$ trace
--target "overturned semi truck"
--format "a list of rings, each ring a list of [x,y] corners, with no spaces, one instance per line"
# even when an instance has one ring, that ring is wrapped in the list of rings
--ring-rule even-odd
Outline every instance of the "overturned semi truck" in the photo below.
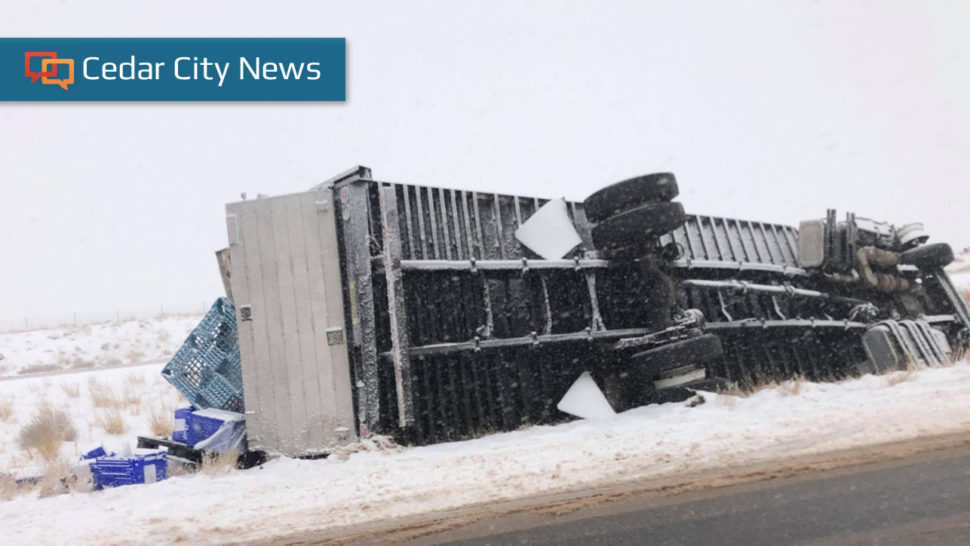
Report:
[[[303,193],[243,201],[226,205],[229,248],[217,253],[227,292],[236,309],[249,449],[294,456],[315,456],[374,433],[414,444],[442,442],[568,418],[555,405],[581,373],[589,371],[616,410],[689,396],[692,391],[751,386],[796,376],[822,381],[865,373],[945,364],[960,356],[970,343],[970,311],[942,269],[954,258],[947,244],[930,244],[919,223],[900,227],[828,211],[826,217],[791,226],[684,213],[673,174],[652,174],[614,184],[565,209],[580,242],[562,258],[544,259],[519,242],[514,233],[549,200],[379,181],[364,167],[357,167]]]

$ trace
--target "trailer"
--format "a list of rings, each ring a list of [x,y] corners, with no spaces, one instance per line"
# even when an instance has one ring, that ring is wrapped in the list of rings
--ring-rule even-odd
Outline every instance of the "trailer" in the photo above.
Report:
[[[583,201],[564,204],[579,244],[562,257],[542,258],[520,242],[515,233],[551,200],[381,181],[360,166],[302,193],[240,201],[226,205],[228,248],[217,253],[227,293],[235,306],[249,449],[291,456],[317,456],[364,437],[379,433],[409,444],[437,443],[569,418],[555,406],[579,375],[589,372],[616,410],[681,398],[698,389],[744,388],[796,376],[824,380],[914,366],[943,365],[957,357],[970,343],[970,312],[942,269],[948,248],[928,244],[918,225],[899,228],[849,216],[840,221],[831,210],[825,218],[792,226],[683,213],[674,176],[662,172],[611,185]]]

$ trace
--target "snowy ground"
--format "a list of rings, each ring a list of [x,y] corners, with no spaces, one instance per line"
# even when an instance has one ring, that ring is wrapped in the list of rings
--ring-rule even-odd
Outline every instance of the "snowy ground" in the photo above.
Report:
[[[326,460],[272,460],[260,468],[214,476],[203,474],[179,476],[158,484],[40,498],[33,493],[0,503],[6,544],[62,543],[85,544],[168,542],[214,543],[260,539],[312,529],[367,522],[478,503],[494,502],[610,481],[670,475],[729,465],[750,464],[844,448],[970,429],[970,364],[963,362],[952,367],[865,377],[837,384],[790,383],[766,389],[745,398],[705,393],[706,403],[691,409],[679,403],[639,408],[608,419],[537,427],[463,442],[408,449],[359,452]],[[32,384],[50,378],[21,379]]]
[[[102,370],[0,380],[0,473],[11,474],[19,477],[40,475],[45,468],[45,459],[35,450],[23,449],[19,444],[19,433],[31,419],[45,411],[60,410],[67,415],[76,433],[76,440],[62,443],[60,447],[61,459],[73,460],[89,446],[103,443],[108,449],[117,451],[130,444],[133,448],[137,435],[151,434],[151,417],[163,418],[168,426],[172,411],[184,399],[160,376],[161,364],[152,364],[109,370]]]
[[[167,361],[180,347],[189,333],[201,319],[201,315],[175,315],[155,319],[133,320],[85,325],[74,328],[57,328],[22,332],[0,333],[0,378],[35,373],[87,369],[107,368],[130,364]]]
[[[38,490],[11,494],[0,486],[0,510],[4,544],[118,544],[170,542],[219,543],[259,539],[518,498],[608,482],[668,476],[726,466],[750,464],[930,435],[970,431],[970,363],[962,362],[949,368],[864,377],[837,384],[789,383],[765,389],[745,398],[704,393],[705,403],[692,409],[680,403],[640,408],[606,419],[537,427],[468,441],[427,447],[377,450],[367,444],[357,445],[362,451],[318,461],[275,459],[260,468],[217,475],[201,474],[174,477],[157,484],[39,498]],[[150,430],[152,415],[168,417],[179,395],[160,376],[161,363],[108,370],[75,371],[54,375],[24,375],[0,380],[0,474],[30,475],[43,471],[45,463],[38,453],[20,448],[17,435],[44,408],[62,409],[69,414],[78,438],[60,445],[61,459],[72,459],[88,445],[103,441],[109,449],[118,449]],[[164,319],[0,335],[0,375],[15,376],[43,364],[61,370],[75,365],[105,367],[138,361],[165,361],[178,347],[200,317],[170,317]],[[949,269],[959,287],[970,286],[970,259],[963,256]],[[109,434],[108,417],[119,417],[123,431]]]

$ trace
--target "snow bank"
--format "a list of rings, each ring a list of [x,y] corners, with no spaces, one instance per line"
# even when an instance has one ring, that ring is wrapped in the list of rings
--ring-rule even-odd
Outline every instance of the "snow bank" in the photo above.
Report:
[[[95,368],[104,368],[137,363],[166,361],[179,349],[189,333],[201,319],[201,315],[179,315],[143,320],[135,320],[86,325],[75,328],[58,328],[0,334],[0,378],[26,374]]]
[[[962,363],[949,368],[864,377],[837,384],[790,383],[763,390],[746,398],[705,394],[706,403],[692,409],[683,404],[641,407],[597,422],[578,421],[558,426],[539,426],[469,441],[393,451],[358,452],[343,460],[273,460],[260,468],[218,476],[198,475],[176,477],[158,484],[41,499],[24,497],[0,503],[6,544],[64,543],[83,544],[172,542],[217,543],[264,539],[298,532],[417,514],[475,503],[509,500],[548,491],[611,481],[663,476],[725,465],[746,464],[970,428],[970,365]]]

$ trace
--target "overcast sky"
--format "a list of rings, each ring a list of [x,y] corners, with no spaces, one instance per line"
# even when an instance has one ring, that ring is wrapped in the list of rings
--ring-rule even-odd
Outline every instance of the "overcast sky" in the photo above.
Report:
[[[238,200],[240,192],[278,194],[300,191],[356,164],[368,165],[383,180],[578,199],[611,182],[644,172],[675,171],[687,211],[788,223],[824,215],[827,206],[897,223],[923,220],[934,239],[969,246],[967,182],[970,178],[970,2],[563,2],[221,2],[47,1],[5,2],[0,12],[0,35],[106,37],[346,37],[348,41],[348,101],[342,104],[246,104],[216,103],[97,104],[0,104],[0,319],[211,301],[222,293],[213,251],[226,245],[224,203]]]

